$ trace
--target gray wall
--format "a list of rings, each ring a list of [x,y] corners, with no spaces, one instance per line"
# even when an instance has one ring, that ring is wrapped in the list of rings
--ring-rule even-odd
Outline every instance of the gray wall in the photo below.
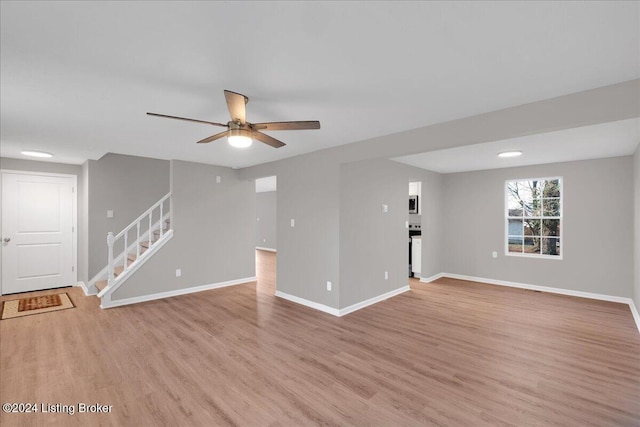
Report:
[[[445,220],[446,228],[444,269],[447,273],[451,273],[624,297],[631,297],[633,268],[633,167],[631,157],[573,162],[444,175]],[[562,260],[555,260],[505,256],[504,187],[506,180],[544,177],[563,176],[563,217]],[[498,259],[491,258],[491,251],[498,251]]]
[[[338,284],[339,272],[339,235],[340,171],[339,164],[328,159],[321,155],[312,154],[295,158],[291,161],[283,162],[277,173],[278,184],[277,197],[277,234],[278,246],[277,269],[277,290],[289,294],[338,309],[338,291],[326,292],[326,280]],[[295,219],[295,227],[290,226],[290,219]]]
[[[388,160],[367,161],[342,164],[340,178],[340,264],[339,307],[344,308],[351,305],[408,285],[408,230],[405,223],[409,220],[408,201],[408,183],[414,181],[423,181],[423,198],[423,205],[432,208],[423,218],[423,227],[428,221],[432,227],[426,227],[423,241],[438,245],[437,236],[430,233],[443,225],[435,223],[439,220],[432,213],[441,202],[433,198],[434,194],[432,190],[440,185],[438,175],[424,170],[404,165]],[[423,260],[427,260],[427,269],[435,269],[439,272],[439,257],[435,257],[430,249],[423,252]],[[388,212],[383,212],[383,204],[388,206]],[[389,278],[385,280],[384,271],[388,272]]]
[[[635,231],[634,236],[635,243],[634,262],[634,290],[633,297],[636,308],[640,310],[640,146],[639,144],[634,156],[634,196],[635,202],[634,217],[635,221],[634,228]]]
[[[326,281],[331,280],[334,284],[339,274],[340,257],[339,248],[341,182],[339,177],[342,163],[399,156],[552,131],[636,117],[640,116],[640,104],[636,95],[640,86],[640,79],[479,115],[426,126],[421,128],[367,140],[239,170],[240,176],[249,180],[277,174],[279,187],[277,196],[278,210],[277,228],[278,246],[278,289],[305,299],[338,308],[338,298],[335,292],[326,292]],[[425,259],[427,251],[423,248],[423,275],[428,277],[431,272],[438,273],[437,261],[433,261],[435,266],[426,266]],[[280,179],[286,179],[286,191],[280,191]],[[289,218],[296,218],[296,229],[289,227]],[[432,192],[440,193],[435,179]],[[444,215],[434,210],[431,215]],[[435,238],[430,244],[437,245]],[[423,184],[423,199],[426,192]]]
[[[255,276],[255,187],[254,182],[238,179],[236,171],[229,168],[173,160],[171,164],[172,174],[173,219],[174,237],[139,270],[132,275],[123,286],[114,292],[111,299],[115,300],[246,278]],[[180,278],[174,277],[177,268],[183,270]],[[216,176],[221,176],[221,182],[216,184]]]
[[[108,232],[118,233],[170,191],[170,161],[109,153],[97,161],[89,160],[86,167],[88,171],[88,185],[90,190],[88,194],[88,228],[88,274],[90,279],[107,265],[107,254],[106,237]],[[114,210],[114,217],[110,219],[106,217],[107,210]]]
[[[86,226],[87,220],[86,213],[87,195],[86,178],[83,167],[78,165],[19,159],[7,158],[0,158],[0,169],[23,171],[27,171],[75,175],[77,178],[77,220],[78,224],[77,245],[77,252],[78,256],[77,263],[78,281],[83,281],[86,283],[88,279],[86,250],[88,234]]]
[[[255,246],[277,250],[276,226],[277,196],[277,191],[264,192],[256,193],[256,227]]]

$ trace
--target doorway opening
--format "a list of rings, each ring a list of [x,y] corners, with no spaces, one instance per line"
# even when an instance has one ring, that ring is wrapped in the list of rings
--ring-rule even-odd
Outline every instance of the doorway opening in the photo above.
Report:
[[[262,273],[258,278],[258,290],[269,293],[272,295],[276,292],[276,279],[277,235],[277,179],[276,175],[257,179],[255,183],[256,189],[256,212],[255,235],[256,259],[256,270]]]

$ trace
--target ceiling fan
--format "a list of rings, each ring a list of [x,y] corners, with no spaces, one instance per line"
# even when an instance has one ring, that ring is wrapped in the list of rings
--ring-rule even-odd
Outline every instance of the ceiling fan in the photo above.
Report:
[[[208,143],[226,136],[230,145],[241,148],[251,146],[253,138],[275,148],[279,148],[287,144],[261,132],[264,130],[268,131],[275,130],[293,130],[320,129],[320,121],[297,121],[279,122],[251,123],[246,120],[246,105],[250,99],[246,96],[232,91],[224,90],[227,106],[232,119],[226,124],[201,120],[147,112],[147,115],[181,120],[213,125],[228,128],[226,130],[196,142],[199,143]]]

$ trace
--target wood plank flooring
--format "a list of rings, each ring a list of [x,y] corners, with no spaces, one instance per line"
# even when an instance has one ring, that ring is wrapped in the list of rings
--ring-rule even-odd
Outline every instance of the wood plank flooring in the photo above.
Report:
[[[258,251],[258,282],[102,311],[96,297],[85,297],[77,287],[68,291],[77,309],[0,321],[0,401],[75,405],[79,403],[113,405],[111,414],[0,414],[1,426],[226,426],[304,426],[308,425],[363,426],[414,426],[427,425],[474,426],[640,426],[640,336],[625,305],[446,279],[428,285],[410,280],[411,291],[346,316],[340,319],[275,297],[275,253]]]

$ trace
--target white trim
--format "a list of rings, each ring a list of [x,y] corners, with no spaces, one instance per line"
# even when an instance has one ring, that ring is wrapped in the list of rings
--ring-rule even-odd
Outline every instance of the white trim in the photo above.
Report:
[[[624,303],[629,304],[630,298],[585,292],[559,288],[550,287],[514,282],[492,279],[471,276],[447,273],[443,273],[443,277],[478,282],[495,285],[552,293],[571,296],[607,301],[611,302]]]
[[[402,287],[377,296],[346,307],[342,309],[338,309],[289,294],[279,291],[275,291],[275,296],[311,308],[339,317],[346,315],[397,295],[405,292],[410,291],[410,287],[407,285]]]
[[[80,287],[83,291],[86,297],[87,296],[95,295],[97,294],[97,290],[94,286],[93,290],[94,289],[93,291],[90,290],[84,282],[85,281],[78,281],[74,286]]]
[[[273,252],[277,252],[277,250],[273,248],[262,247],[256,246],[256,250],[259,250]]]
[[[366,307],[390,298],[411,290],[408,284],[407,285],[388,292],[366,300],[360,302],[349,306],[339,310],[338,316],[343,316]]]
[[[571,290],[567,289],[550,287],[514,282],[464,275],[448,273],[441,273],[426,279],[419,280],[424,283],[429,283],[430,279],[443,277],[461,280],[465,280],[487,284],[539,291],[563,295],[599,300],[624,304],[628,304],[639,332],[640,332],[640,316],[634,302],[631,298]]]
[[[640,314],[637,309],[633,300],[631,298],[629,304],[629,305],[637,327],[639,332],[640,332]]]
[[[149,301],[177,296],[225,287],[252,282],[258,280],[254,275],[253,277],[249,277],[211,284],[176,290],[158,293],[123,299],[113,300],[107,303],[103,301],[100,307],[103,309],[139,303]]]
[[[126,280],[129,277],[150,259],[154,253],[161,249],[173,236],[173,230],[170,229],[146,251],[138,258],[134,262],[130,264],[128,269],[119,275],[115,280],[112,285],[104,288],[97,296],[101,298],[106,295],[110,295],[122,285]]]
[[[419,281],[422,283],[430,283],[443,277],[443,273],[439,273],[437,274],[426,278],[420,277]]]
[[[279,291],[275,291],[275,296],[302,305],[324,312],[336,316],[340,316],[338,309],[322,304],[318,303]]]

